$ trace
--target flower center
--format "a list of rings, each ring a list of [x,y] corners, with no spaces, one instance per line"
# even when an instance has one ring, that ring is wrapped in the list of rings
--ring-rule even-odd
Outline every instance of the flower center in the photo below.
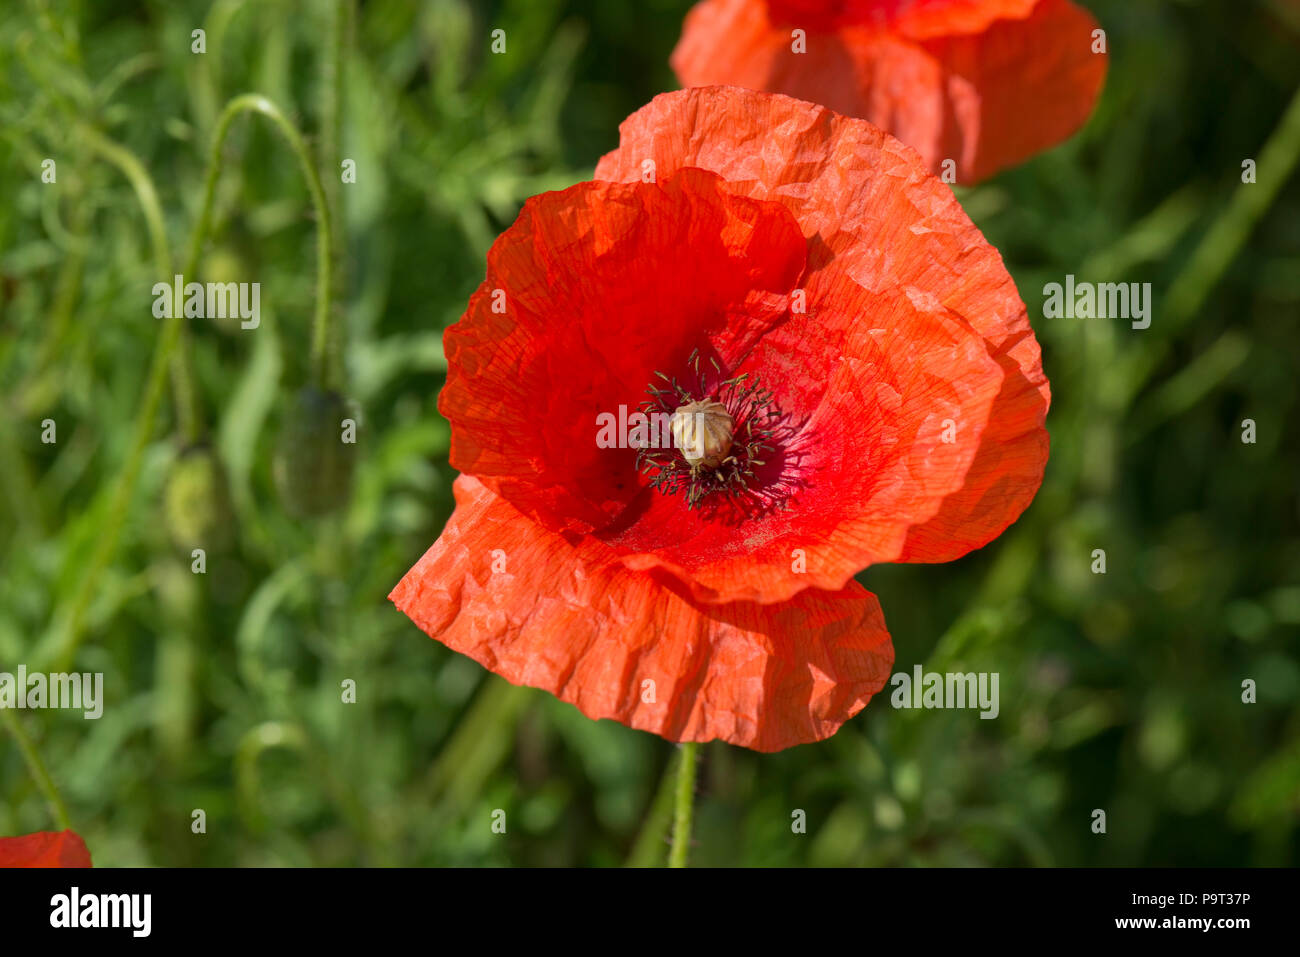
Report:
[[[665,495],[685,494],[688,508],[729,504],[748,514],[773,506],[784,506],[785,496],[766,468],[775,450],[773,435],[780,419],[771,391],[763,389],[749,373],[723,380],[717,361],[711,361],[712,371],[702,370],[698,350],[688,359],[696,382],[685,384],[660,372],[655,374],[661,382],[647,386],[649,398],[640,409],[652,419],[657,415],[670,416],[671,448],[643,447],[638,450],[638,468],[651,479],[649,484]]]
[[[717,468],[724,463],[733,444],[734,419],[723,404],[715,400],[706,400],[687,403],[679,407],[674,413],[671,420],[671,431],[675,446],[691,467]]]

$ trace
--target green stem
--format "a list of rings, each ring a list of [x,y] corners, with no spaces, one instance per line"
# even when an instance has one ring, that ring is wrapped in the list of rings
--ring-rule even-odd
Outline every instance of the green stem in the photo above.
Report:
[[[1177,327],[1197,313],[1214,287],[1240,252],[1254,227],[1267,211],[1300,159],[1300,92],[1296,93],[1278,125],[1261,150],[1256,166],[1257,182],[1238,186],[1229,204],[1202,239],[1182,270],[1171,285],[1166,308],[1169,323]]]
[[[669,868],[683,868],[687,866],[692,823],[698,745],[694,742],[686,742],[681,749],[681,759],[678,772],[673,835],[669,861]]]
[[[165,321],[153,357],[127,458],[120,472],[100,536],[62,626],[55,629],[36,655],[37,662],[54,661],[60,666],[54,670],[67,670],[84,635],[84,619],[101,577],[116,548],[130,504],[166,382],[167,369],[181,335],[184,320],[177,318]],[[317,295],[313,349],[318,369],[328,365],[325,348],[328,338],[330,268],[328,258],[330,221],[317,173],[301,136],[275,105],[261,95],[247,94],[231,99],[221,114],[210,152],[200,213],[193,230],[183,275],[195,275],[211,221],[222,148],[234,119],[242,112],[258,112],[270,118],[288,140],[303,169],[318,217],[317,251],[318,255]],[[143,189],[156,200],[146,176],[136,190]]]
[[[171,283],[173,275],[171,255],[166,235],[162,210],[152,179],[143,165],[131,151],[107,138],[92,127],[85,126],[79,131],[90,147],[119,169],[131,184],[140,204],[150,236],[156,270],[160,281]],[[190,365],[190,353],[187,345],[174,351],[171,357],[171,374],[179,428],[188,443],[198,442],[202,432],[201,418]],[[179,328],[176,334],[179,342],[185,343],[187,332],[182,321],[177,317]]]
[[[341,224],[340,144],[341,140],[341,106],[343,95],[343,55],[345,26],[350,18],[349,0],[325,0],[328,10],[328,34],[326,50],[323,58],[320,88],[320,161],[326,199],[332,223]],[[331,232],[328,252],[332,271],[331,302],[340,303],[343,285],[341,225]],[[331,316],[331,330],[333,336],[328,344],[331,377],[340,377],[341,370],[336,364],[341,352],[341,332],[336,317]]]
[[[48,803],[59,830],[69,830],[71,825],[66,806],[38,752],[22,728],[21,724],[11,709],[0,709],[0,715],[9,731],[14,737],[26,764],[38,787],[43,793]]]
[[[1238,255],[1256,226],[1268,210],[1300,161],[1300,92],[1297,92],[1258,155],[1256,167],[1257,182],[1238,185],[1230,201],[1201,239],[1192,254],[1170,284],[1162,321],[1158,321],[1162,337],[1146,348],[1134,362],[1132,372],[1127,377],[1124,407],[1131,407],[1135,396],[1143,389],[1170,350],[1174,334],[1197,314]]]
[[[59,376],[55,368],[60,350],[64,344],[81,291],[83,272],[88,250],[87,227],[90,221],[84,191],[75,186],[72,197],[72,228],[68,233],[67,252],[60,266],[45,337],[32,370],[19,390],[19,403],[26,409],[33,410],[42,406],[49,382]]]
[[[530,688],[514,685],[490,675],[449,738],[442,747],[428,775],[422,792],[424,800],[455,810],[465,807],[509,753],[513,743],[515,725],[519,717],[535,698]]]
[[[120,88],[141,74],[161,66],[161,58],[154,51],[145,51],[121,62],[94,88],[94,98],[101,107],[109,103]]]
[[[679,755],[668,762],[634,845],[625,863],[626,867],[655,867],[662,861],[663,846],[667,841],[667,835],[673,819],[677,772],[680,767],[681,759]]]
[[[209,10],[204,26],[206,32],[208,53],[202,58],[207,71],[197,71],[193,75],[196,85],[195,109],[197,125],[204,135],[211,131],[216,115],[216,105],[221,94],[222,80],[222,68],[225,38],[235,17],[246,5],[246,0],[216,0]]]
[[[297,158],[307,184],[318,223],[316,242],[317,263],[316,294],[312,339],[312,364],[317,383],[327,388],[333,385],[330,318],[333,273],[330,258],[330,250],[333,240],[332,220],[318,173],[304,140],[296,128],[272,102],[263,95],[250,93],[237,96],[228,102],[218,120],[212,147],[199,218],[193,234],[187,262],[187,275],[196,269],[210,223],[220,165],[220,153],[233,121],[243,112],[259,113],[270,119],[284,137]]]

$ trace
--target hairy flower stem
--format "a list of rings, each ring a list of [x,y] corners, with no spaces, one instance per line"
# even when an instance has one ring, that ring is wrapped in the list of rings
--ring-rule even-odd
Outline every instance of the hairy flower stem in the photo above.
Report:
[[[691,834],[698,747],[696,742],[687,742],[681,746],[681,759],[678,771],[673,835],[668,864],[670,868],[685,868],[687,864]]]
[[[57,670],[67,670],[84,635],[84,619],[103,573],[114,554],[129,507],[166,382],[168,368],[181,336],[183,318],[167,319],[158,338],[140,406],[135,419],[133,439],[105,515],[102,529],[80,584],[64,614],[35,656],[39,668],[53,660]],[[266,115],[282,133],[298,159],[308,185],[317,218],[317,297],[314,317],[312,359],[321,386],[329,386],[329,366],[330,267],[328,250],[331,240],[331,223],[317,171],[300,133],[268,98],[257,94],[243,94],[228,102],[219,119],[210,152],[199,216],[194,225],[183,275],[194,275],[211,222],[222,149],[234,120],[245,111]],[[154,235],[155,253],[166,244],[162,233]]]
[[[331,354],[332,335],[330,326],[333,271],[329,252],[334,242],[331,215],[315,164],[300,133],[275,104],[260,94],[249,93],[238,96],[229,101],[218,120],[210,156],[200,215],[193,233],[187,261],[187,273],[196,269],[210,223],[220,165],[220,154],[233,121],[243,112],[259,113],[269,118],[286,140],[298,161],[308,188],[317,221],[316,252],[317,263],[316,296],[313,324],[311,361],[316,383],[324,389],[334,385],[331,369],[336,362]]]
[[[328,22],[327,46],[321,61],[319,161],[326,202],[332,223],[341,223],[340,145],[343,90],[344,37],[350,23],[351,11],[350,0],[324,0]],[[329,231],[328,249],[331,272],[330,298],[336,309],[341,301],[344,283],[341,228]],[[326,346],[329,364],[328,377],[335,381],[341,378],[342,371],[338,364],[341,352],[342,331],[336,317],[331,316],[329,332],[333,334]]]
[[[80,130],[81,136],[94,151],[118,168],[130,183],[138,199],[150,236],[156,272],[160,281],[171,283],[173,274],[171,254],[166,234],[161,207],[152,178],[134,153],[104,136],[92,127],[86,126]],[[189,349],[185,344],[188,334],[183,321],[173,320],[180,327],[175,333],[182,347],[173,351],[171,358],[171,375],[178,426],[187,443],[197,442],[202,436],[202,419],[194,386]]]
[[[13,736],[35,782],[44,795],[59,830],[69,830],[71,826],[66,806],[45,765],[35,747],[27,736],[18,719],[11,709],[0,709],[0,717]]]

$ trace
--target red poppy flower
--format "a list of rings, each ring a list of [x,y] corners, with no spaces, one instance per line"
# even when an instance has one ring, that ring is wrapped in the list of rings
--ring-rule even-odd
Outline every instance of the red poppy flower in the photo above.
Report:
[[[61,832],[40,832],[18,837],[0,838],[0,868],[88,868],[92,866],[90,854],[82,838],[69,829]]]
[[[782,93],[823,104],[838,112],[871,120],[919,151],[930,170],[941,173],[944,160],[952,160],[957,181],[975,182],[1066,139],[1087,121],[1108,68],[1106,53],[1093,53],[1096,20],[1069,0],[704,0],[690,10],[670,62],[683,86],[727,84]]]
[[[449,375],[438,405],[452,425],[457,507],[443,534],[390,596],[427,633],[513,682],[547,689],[594,718],[609,718],[680,741],[718,738],[765,752],[828,737],[886,682],[894,655],[878,603],[852,576],[877,561],[948,561],[990,541],[1022,512],[1038,487],[1046,460],[1048,388],[1026,312],[998,255],[911,150],[865,121],[840,117],[817,105],[736,88],[703,88],[662,95],[622,124],[620,148],[600,161],[597,180],[533,198],[488,253],[487,278],[444,339]],[[662,413],[675,430],[667,447],[601,448],[597,426],[621,409]],[[687,406],[705,415],[694,460],[676,425]]]

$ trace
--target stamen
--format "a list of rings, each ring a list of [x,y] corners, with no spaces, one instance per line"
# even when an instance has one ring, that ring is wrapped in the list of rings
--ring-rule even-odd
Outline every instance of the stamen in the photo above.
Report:
[[[762,510],[787,507],[789,489],[782,483],[760,475],[755,471],[767,465],[776,452],[775,437],[782,416],[774,405],[773,395],[748,373],[718,382],[722,371],[716,359],[709,359],[713,375],[701,370],[698,349],[688,359],[696,381],[690,388],[661,372],[654,373],[666,386],[647,386],[649,398],[640,409],[653,419],[655,414],[670,414],[674,448],[639,448],[638,469],[649,478],[649,485],[667,496],[685,492],[688,509],[729,505],[747,515]],[[717,385],[709,388],[710,377]]]

